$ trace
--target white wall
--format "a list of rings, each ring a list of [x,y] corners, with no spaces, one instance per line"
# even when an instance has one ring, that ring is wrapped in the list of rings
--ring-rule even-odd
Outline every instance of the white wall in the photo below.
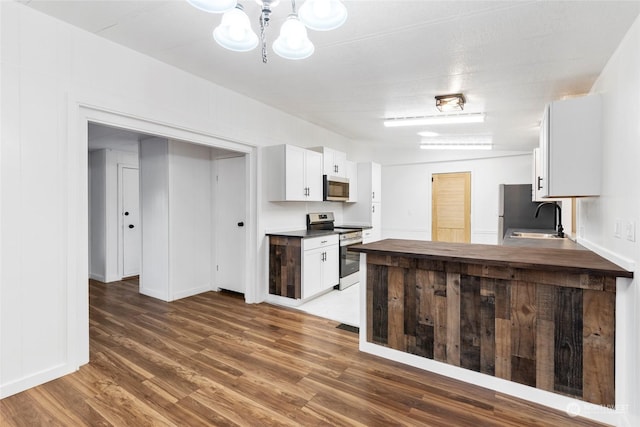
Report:
[[[107,214],[106,187],[106,150],[96,150],[89,153],[89,253],[90,257],[89,264],[89,277],[103,282],[107,282],[107,229],[106,218]]]
[[[463,160],[401,165],[382,166],[382,192],[384,196],[382,221],[383,229],[383,238],[401,238],[423,240],[431,240],[432,211],[431,206],[431,178],[434,173],[471,172],[471,243],[497,243],[498,231],[498,206],[499,184],[516,184],[531,183],[532,154],[522,154],[505,157],[485,158],[473,160]]]
[[[213,193],[211,181],[213,164],[210,148],[203,146],[176,141],[169,141],[169,251],[169,300],[175,300],[213,289],[212,251],[213,227],[212,205]]]
[[[169,143],[167,139],[159,138],[149,138],[140,141],[139,150],[140,204],[141,241],[141,256],[140,293],[167,301],[170,299],[169,270],[169,167]]]
[[[578,200],[578,233],[580,242],[626,268],[631,269],[640,264],[640,248],[638,235],[634,243],[625,239],[625,226],[631,222],[636,223],[636,232],[640,231],[640,144],[640,18],[638,18],[627,34],[592,88],[592,92],[602,94],[603,104],[603,160],[602,194],[597,198]],[[638,329],[640,322],[640,283],[637,278],[632,281],[620,279],[617,286],[616,387],[616,402],[619,406],[618,412],[624,416],[621,425],[640,426],[640,371],[637,366],[640,359],[640,336]],[[614,224],[619,218],[623,223],[622,238],[613,237]]]

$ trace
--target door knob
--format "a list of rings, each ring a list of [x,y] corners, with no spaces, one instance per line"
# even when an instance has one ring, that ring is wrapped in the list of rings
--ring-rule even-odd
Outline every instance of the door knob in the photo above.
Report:
[[[130,215],[129,214],[128,210],[127,212],[124,212],[125,217],[126,216]]]
[[[133,226],[135,225],[131,224],[127,226],[129,227],[128,228],[132,229],[135,227]]]
[[[242,227],[244,226],[244,222],[240,221],[242,222],[239,222],[237,223],[238,227]]]

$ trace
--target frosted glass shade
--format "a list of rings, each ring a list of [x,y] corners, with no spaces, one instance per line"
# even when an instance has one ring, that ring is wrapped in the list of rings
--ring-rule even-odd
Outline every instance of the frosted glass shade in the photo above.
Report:
[[[320,31],[326,31],[335,29],[341,26],[347,20],[347,10],[340,0],[306,0],[299,10],[298,15],[300,19],[305,26],[313,30]]]
[[[273,49],[275,53],[284,58],[293,60],[304,59],[312,55],[314,51],[314,46],[307,36],[307,32],[305,27],[295,15],[290,15],[281,27],[280,34],[273,44]]]
[[[222,18],[221,24],[214,29],[213,36],[216,42],[223,47],[229,50],[240,52],[250,51],[258,45],[258,37],[251,28],[249,19],[245,12],[238,8],[235,8],[230,11],[225,13]]]
[[[197,8],[203,11],[213,13],[222,13],[227,12],[234,9],[237,4],[237,0],[187,0],[188,3]]]

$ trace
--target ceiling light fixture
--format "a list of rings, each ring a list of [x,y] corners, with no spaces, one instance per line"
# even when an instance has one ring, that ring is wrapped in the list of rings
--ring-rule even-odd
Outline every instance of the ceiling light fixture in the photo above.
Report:
[[[293,60],[306,58],[313,54],[315,48],[307,35],[307,28],[319,31],[328,31],[339,27],[347,20],[347,10],[340,0],[306,0],[300,9],[300,15],[296,11],[296,1],[292,0],[292,12],[282,26],[278,37],[273,44],[273,49],[275,53],[284,58]],[[260,28],[259,36],[252,30],[249,19],[242,6],[235,0],[185,0],[191,5],[201,10],[212,13],[224,13],[221,23],[213,32],[213,36],[216,42],[223,47],[232,51],[243,52],[252,50],[261,42],[263,63],[267,63],[267,52],[266,29],[269,25],[272,9],[279,4],[280,0],[255,0],[261,8],[261,13],[259,18]]]
[[[448,124],[473,123],[482,123],[485,119],[485,113],[466,113],[464,114],[456,114],[429,116],[409,117],[393,118],[385,119],[384,123],[384,127],[420,126],[425,125]]]
[[[439,111],[443,112],[456,111],[460,111],[464,110],[464,105],[466,101],[464,96],[461,92],[457,94],[442,95],[435,96],[436,103],[436,107]]]
[[[492,137],[489,135],[458,135],[460,136],[441,137],[423,138],[420,145],[420,149],[434,149],[449,150],[453,149],[482,150],[488,150],[492,149]]]
[[[428,131],[424,131],[422,132],[418,132],[418,135],[424,137],[432,137],[439,136],[439,133]]]

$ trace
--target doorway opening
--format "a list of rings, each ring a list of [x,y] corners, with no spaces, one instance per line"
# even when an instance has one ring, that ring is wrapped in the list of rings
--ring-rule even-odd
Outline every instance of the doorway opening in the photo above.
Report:
[[[456,242],[461,243],[470,243],[471,239],[471,172],[461,172],[457,173],[432,174],[432,241]]]
[[[139,276],[140,293],[168,301],[210,290],[228,289],[245,295],[247,262],[246,250],[247,194],[247,153],[168,138],[95,122],[87,122],[89,210],[89,277],[106,283]]]

